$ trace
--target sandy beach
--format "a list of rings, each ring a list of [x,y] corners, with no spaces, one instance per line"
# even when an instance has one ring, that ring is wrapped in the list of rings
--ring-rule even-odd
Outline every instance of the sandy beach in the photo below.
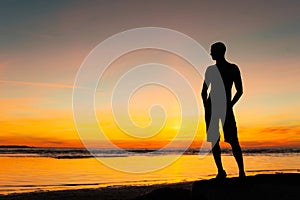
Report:
[[[195,182],[187,182],[172,184],[168,184],[144,186],[118,186],[95,189],[64,190],[60,191],[44,191],[19,194],[1,195],[0,200],[30,200],[47,199],[51,200],[56,199],[81,200],[86,199],[115,200],[119,199],[128,200],[174,199],[239,199],[270,199],[274,200],[279,199],[297,199],[299,196],[300,182],[299,184],[300,174],[298,173],[286,173],[284,174],[263,174],[252,176],[248,176],[246,180],[242,181],[237,178],[228,178],[223,181],[217,181],[214,179],[197,181]]]

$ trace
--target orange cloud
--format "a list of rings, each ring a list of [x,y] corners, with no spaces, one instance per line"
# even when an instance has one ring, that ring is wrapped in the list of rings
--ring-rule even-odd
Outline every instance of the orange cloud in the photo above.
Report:
[[[73,85],[61,84],[49,83],[33,82],[16,81],[2,80],[0,80],[0,83],[8,84],[13,85],[19,85],[32,86],[41,87],[58,88],[69,88],[73,89],[74,87]]]

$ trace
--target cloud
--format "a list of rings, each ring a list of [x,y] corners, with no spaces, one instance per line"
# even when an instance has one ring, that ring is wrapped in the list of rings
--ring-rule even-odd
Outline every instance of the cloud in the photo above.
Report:
[[[72,85],[64,84],[50,83],[34,82],[17,81],[4,80],[0,80],[0,84],[1,83],[12,85],[16,85],[29,86],[42,87],[53,88],[72,89],[75,87]]]
[[[300,134],[300,126],[275,126],[273,127],[269,127],[261,130],[261,133],[264,134],[266,133],[271,134],[281,134],[279,135],[291,133],[296,134]]]

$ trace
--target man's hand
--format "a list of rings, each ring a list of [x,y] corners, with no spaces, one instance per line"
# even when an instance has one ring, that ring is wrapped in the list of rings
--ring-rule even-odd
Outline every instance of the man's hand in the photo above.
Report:
[[[237,91],[235,94],[235,95],[231,102],[231,107],[233,107],[240,98],[242,96],[243,92],[244,91]]]

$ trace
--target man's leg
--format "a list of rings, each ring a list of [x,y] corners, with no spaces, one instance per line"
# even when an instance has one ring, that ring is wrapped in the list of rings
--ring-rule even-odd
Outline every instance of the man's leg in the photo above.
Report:
[[[215,163],[218,169],[218,174],[216,178],[226,178],[226,176],[227,176],[225,171],[224,171],[221,159],[221,149],[218,141],[212,148],[213,158],[214,156]],[[212,144],[213,146],[213,143]]]
[[[242,151],[238,141],[235,141],[230,143],[232,147],[232,151],[238,166],[239,170],[239,175],[242,176],[240,177],[245,176],[244,168],[244,164],[243,160]]]
[[[232,109],[227,109],[225,122],[223,128],[225,140],[227,142],[231,144],[233,154],[237,163],[239,170],[239,174],[241,178],[245,177],[244,166],[242,152],[240,145],[239,145],[237,129],[236,123],[233,111]]]

